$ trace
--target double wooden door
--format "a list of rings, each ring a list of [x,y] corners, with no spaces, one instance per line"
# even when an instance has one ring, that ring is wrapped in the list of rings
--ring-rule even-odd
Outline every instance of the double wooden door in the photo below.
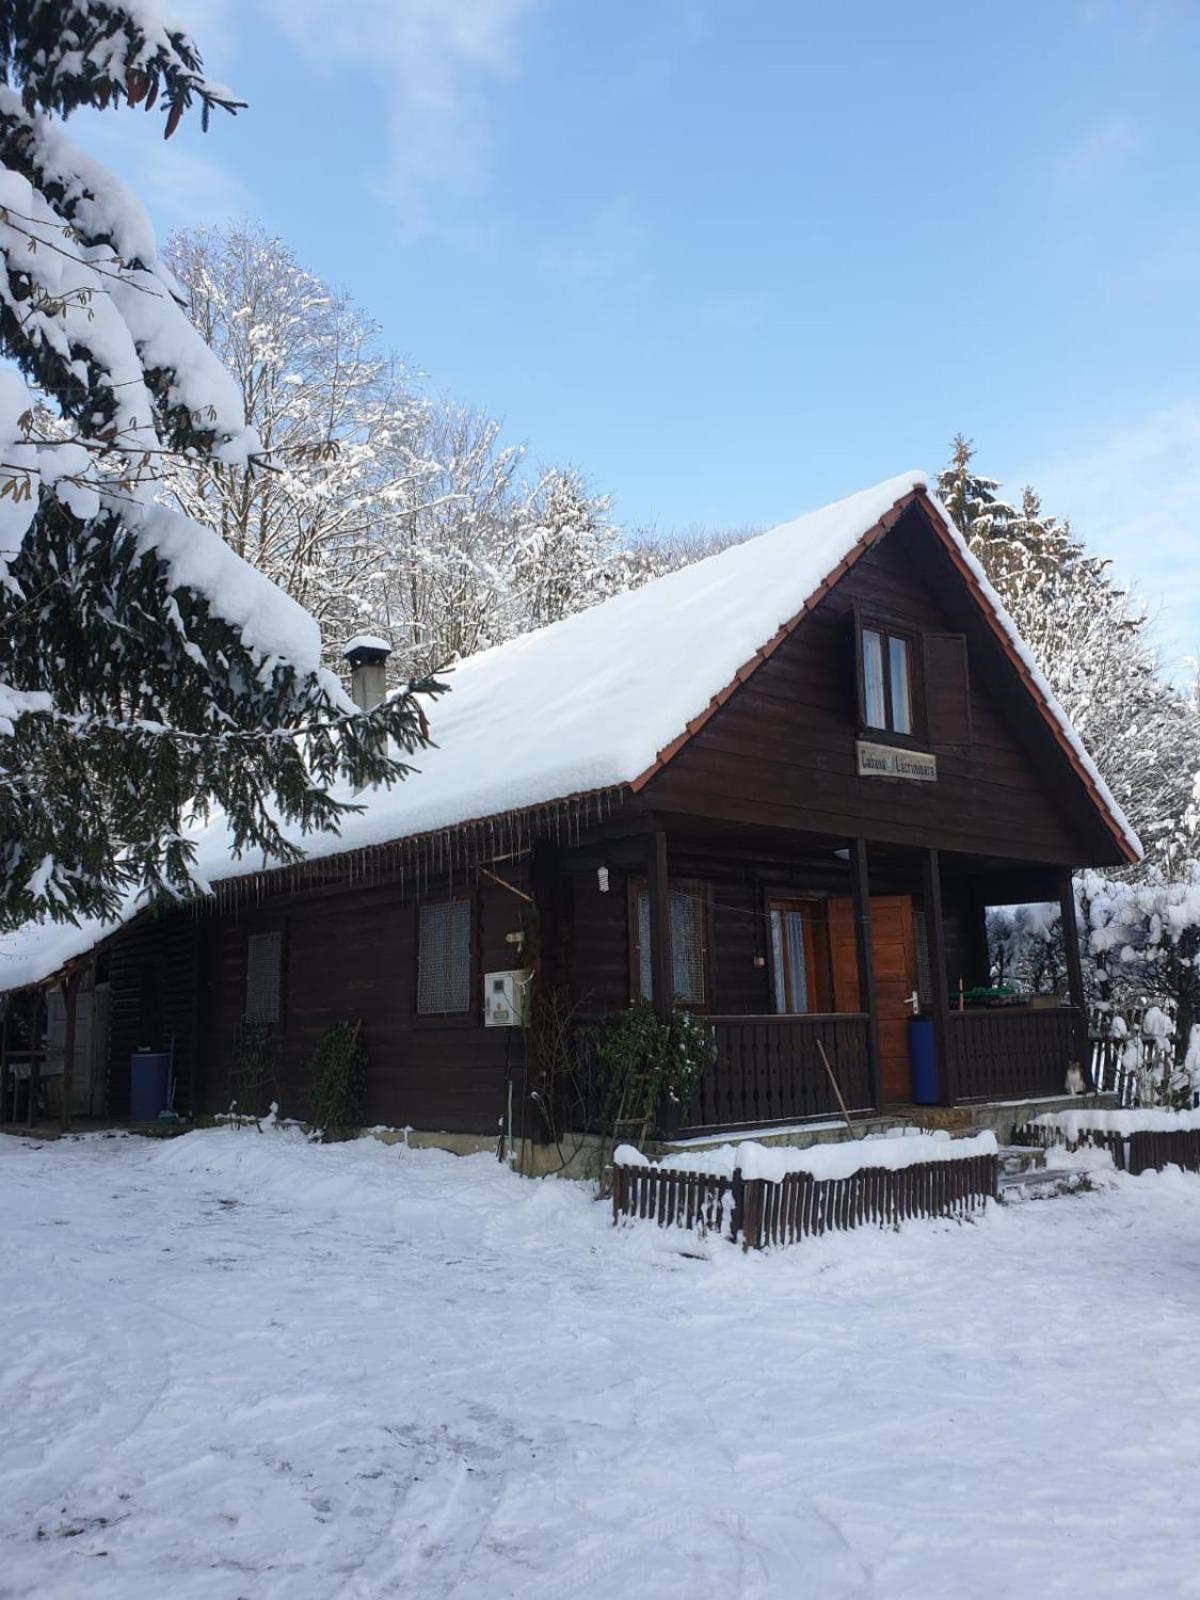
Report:
[[[883,896],[870,899],[873,970],[880,1057],[881,1092],[884,1103],[906,1103],[912,1099],[911,1070],[907,1023],[912,1014],[911,998],[917,986],[917,976],[912,899],[908,896]],[[839,1011],[857,1011],[863,1008],[859,995],[856,946],[852,902],[848,897],[829,900],[830,949],[835,1009]]]

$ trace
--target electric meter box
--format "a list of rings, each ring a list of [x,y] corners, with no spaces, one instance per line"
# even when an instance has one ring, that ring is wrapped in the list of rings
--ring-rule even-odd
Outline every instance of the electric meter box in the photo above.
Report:
[[[486,1027],[517,1027],[526,1025],[527,1009],[532,973],[529,969],[515,969],[484,974],[484,1021]]]

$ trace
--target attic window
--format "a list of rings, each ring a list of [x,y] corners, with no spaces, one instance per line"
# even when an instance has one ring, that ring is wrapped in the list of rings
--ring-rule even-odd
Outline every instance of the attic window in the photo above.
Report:
[[[245,1021],[253,1026],[270,1027],[277,1025],[281,1018],[282,934],[279,930],[249,935],[247,940],[246,967]]]
[[[471,957],[471,901],[464,899],[422,904],[419,909],[417,1008],[418,1015],[448,1015],[465,1013],[470,1009]]]
[[[911,643],[909,638],[874,624],[860,626],[860,713],[864,728],[909,736],[914,734],[914,705]]]

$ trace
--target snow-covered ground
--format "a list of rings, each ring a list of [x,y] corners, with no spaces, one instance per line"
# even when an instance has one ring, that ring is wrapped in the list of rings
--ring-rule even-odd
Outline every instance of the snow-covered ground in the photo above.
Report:
[[[916,1223],[897,1236],[865,1231],[757,1258],[716,1243],[701,1260],[679,1253],[690,1240],[639,1227],[615,1232],[580,1185],[520,1182],[489,1159],[397,1150],[372,1142],[314,1150],[288,1134],[220,1131],[164,1143],[96,1136],[55,1144],[0,1137],[0,1597],[156,1600],[616,1597],[915,1597],[1200,1596],[1200,1178],[1102,1177],[1100,1191],[991,1213],[979,1224]]]

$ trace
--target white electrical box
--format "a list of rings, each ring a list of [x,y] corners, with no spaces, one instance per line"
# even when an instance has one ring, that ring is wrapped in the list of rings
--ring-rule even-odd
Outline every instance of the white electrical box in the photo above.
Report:
[[[509,970],[484,974],[484,1021],[486,1027],[517,1027],[525,1025],[532,973],[529,969]]]

